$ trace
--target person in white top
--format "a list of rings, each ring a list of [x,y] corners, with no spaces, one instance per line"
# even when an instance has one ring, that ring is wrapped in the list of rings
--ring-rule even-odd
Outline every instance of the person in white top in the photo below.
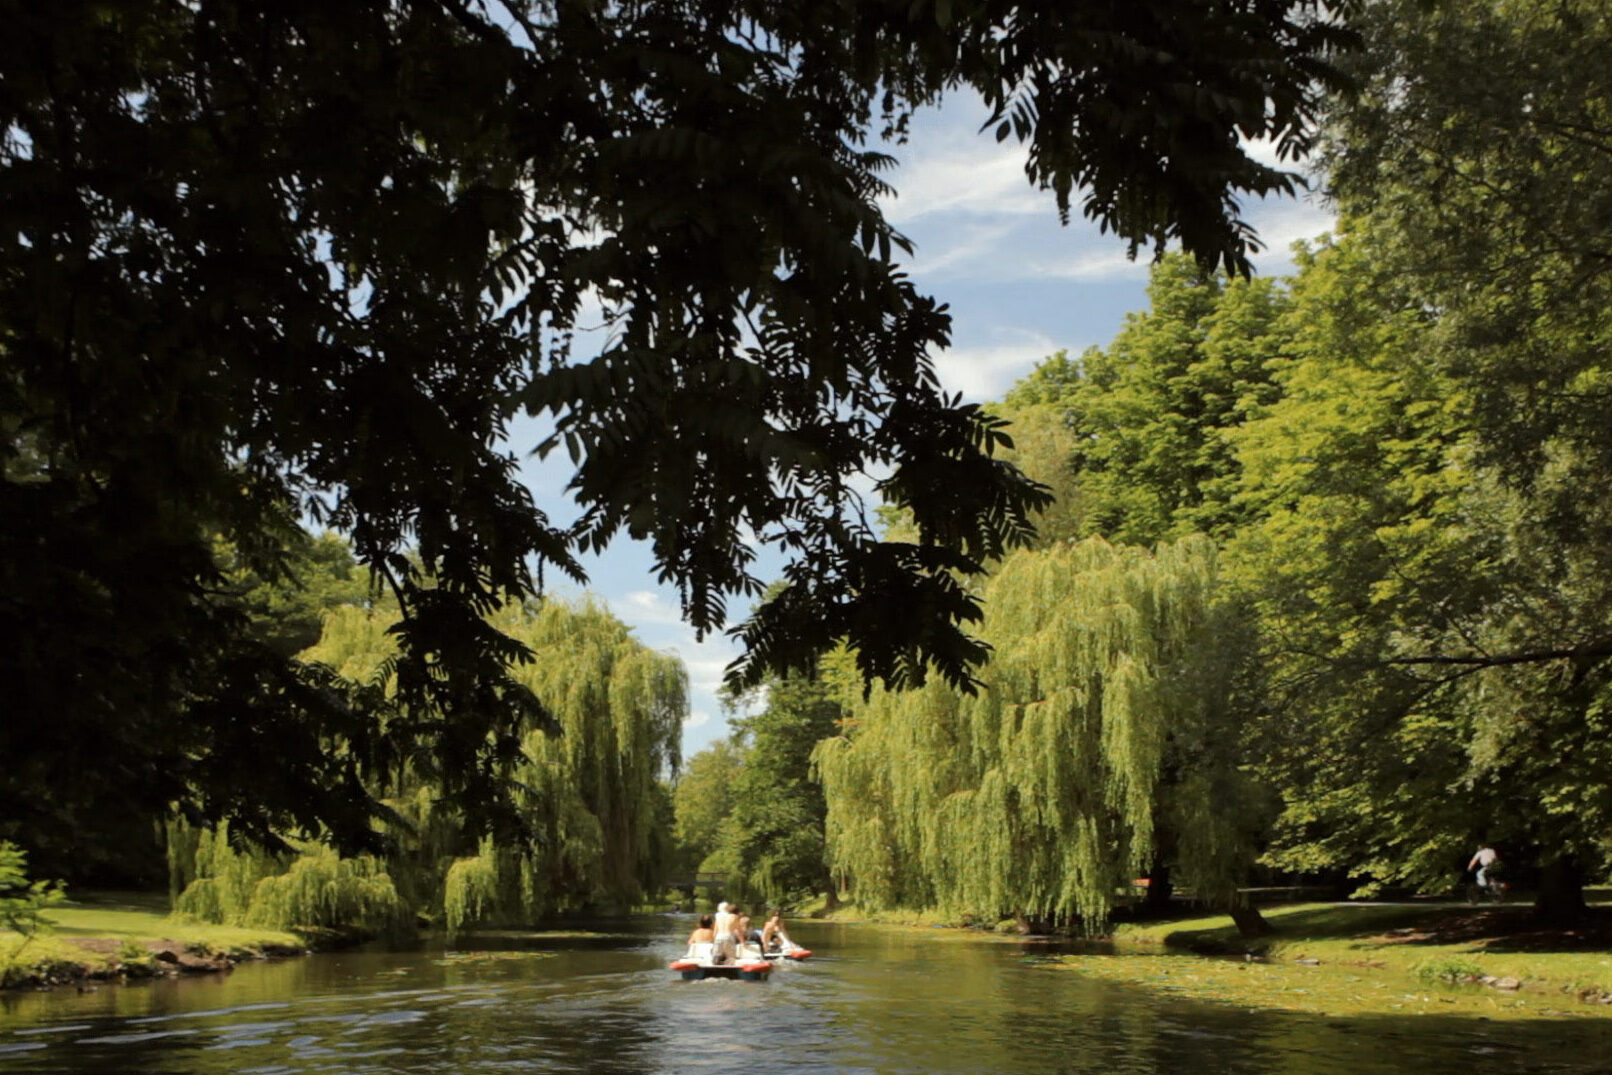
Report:
[[[1499,861],[1499,854],[1490,846],[1483,843],[1470,861],[1468,867],[1469,871],[1476,870],[1475,882],[1481,888],[1486,888],[1490,882],[1489,873]]]

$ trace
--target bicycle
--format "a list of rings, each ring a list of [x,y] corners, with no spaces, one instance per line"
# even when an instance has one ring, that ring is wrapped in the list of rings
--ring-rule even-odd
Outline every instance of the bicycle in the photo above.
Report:
[[[1485,878],[1485,883],[1480,884],[1475,878],[1468,882],[1466,890],[1467,903],[1474,906],[1483,903],[1504,904],[1509,896],[1510,885],[1500,877],[1490,875]]]

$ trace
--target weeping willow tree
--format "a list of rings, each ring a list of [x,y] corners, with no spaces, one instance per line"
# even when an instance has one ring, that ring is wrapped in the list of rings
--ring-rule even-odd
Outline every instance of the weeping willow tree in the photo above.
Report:
[[[1239,879],[1253,856],[1247,831],[1256,800],[1237,766],[1239,675],[1249,667],[1242,619],[1220,594],[1215,549],[1196,536],[1151,552],[1094,540],[1014,554],[986,585],[982,637],[995,649],[975,696],[964,695],[935,680],[919,691],[852,696],[846,734],[821,742],[813,756],[828,800],[827,836],[830,861],[866,904],[937,907],[976,914],[1081,920],[1091,928],[1101,924],[1132,878],[1168,861],[1202,898],[1232,907]]]
[[[536,726],[522,728],[523,759],[513,776],[527,841],[513,845],[472,837],[423,770],[405,763],[397,769],[382,799],[395,815],[396,851],[384,862],[336,859],[326,851],[311,848],[293,859],[230,848],[225,835],[175,826],[170,834],[170,870],[180,909],[213,921],[284,925],[331,925],[323,919],[290,920],[285,915],[357,915],[347,923],[368,926],[417,909],[441,917],[451,933],[485,921],[530,921],[545,914],[597,905],[628,906],[655,884],[665,850],[657,832],[667,812],[658,778],[677,766],[680,731],[687,707],[687,675],[678,659],[651,651],[636,640],[627,626],[594,603],[547,602],[499,612],[495,626],[529,646],[533,659],[513,674],[541,700],[560,733]],[[329,665],[348,680],[385,685],[396,650],[390,632],[395,616],[357,608],[339,608],[327,614],[321,641],[302,656]],[[323,903],[306,898],[298,885],[324,885]]]
[[[324,844],[302,842],[293,856],[231,845],[226,825],[212,831],[174,820],[168,827],[170,865],[176,878],[190,877],[174,901],[176,911],[205,921],[276,929],[305,928],[356,928],[394,935],[407,929],[413,920],[412,908],[400,895],[384,862],[372,856],[341,857]]]

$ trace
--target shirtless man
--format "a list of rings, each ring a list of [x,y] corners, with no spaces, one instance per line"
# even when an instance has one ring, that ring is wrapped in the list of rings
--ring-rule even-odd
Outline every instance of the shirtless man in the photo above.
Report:
[[[731,932],[734,918],[732,911],[732,905],[725,901],[718,903],[717,911],[714,917],[714,929],[717,936],[721,937]]]
[[[732,912],[731,905],[724,901],[719,903],[718,910],[714,918],[713,931],[714,935],[711,962],[718,965],[733,962],[738,954],[733,931],[736,916]]]
[[[691,933],[688,939],[688,944],[693,945],[697,943],[711,943],[716,939],[713,927],[713,917],[708,914],[700,916],[697,927]]]
[[[780,950],[784,943],[788,943],[788,937],[784,930],[779,909],[773,907],[760,935],[763,952]]]

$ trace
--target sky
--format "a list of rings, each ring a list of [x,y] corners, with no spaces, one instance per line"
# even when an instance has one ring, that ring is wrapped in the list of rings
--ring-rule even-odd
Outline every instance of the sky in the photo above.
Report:
[[[933,358],[944,387],[974,402],[998,399],[1048,354],[1108,345],[1128,312],[1145,309],[1149,254],[1128,261],[1125,243],[1077,216],[1061,227],[1052,193],[1034,190],[1024,175],[1025,150],[1014,140],[998,144],[991,133],[977,133],[987,114],[982,103],[959,98],[914,118],[908,144],[891,149],[901,164],[885,178],[899,193],[882,205],[891,224],[916,244],[906,269],[918,287],[951,307],[954,346]],[[588,592],[633,628],[640,642],[683,659],[690,677],[690,712],[684,727],[683,755],[685,759],[727,733],[727,719],[718,697],[723,669],[739,654],[736,646],[721,635],[700,641],[679,617],[676,590],[656,583],[648,549],[622,537],[602,554],[587,560]],[[1291,244],[1327,231],[1333,217],[1314,197],[1252,203],[1245,214],[1268,247],[1254,262],[1261,276],[1292,272]],[[541,506],[558,518],[569,514],[556,509],[568,471],[532,461],[523,471]],[[580,597],[581,588],[551,579],[551,594]],[[734,605],[729,617],[742,618],[745,608]]]

